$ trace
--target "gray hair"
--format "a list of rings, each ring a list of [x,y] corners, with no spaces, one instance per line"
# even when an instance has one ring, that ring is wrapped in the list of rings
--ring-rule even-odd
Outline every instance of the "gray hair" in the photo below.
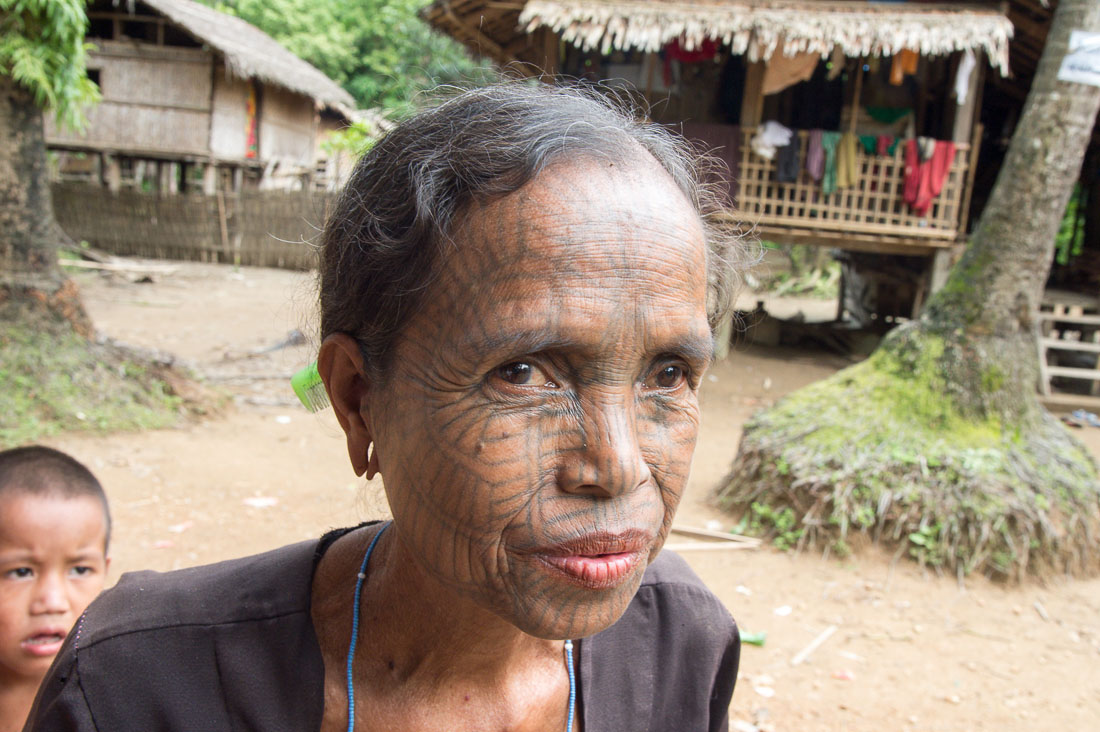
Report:
[[[641,119],[631,100],[603,89],[513,82],[465,91],[399,124],[359,161],[323,231],[319,279],[322,339],[335,332],[347,332],[358,341],[369,376],[384,378],[396,337],[418,305],[433,277],[458,215],[474,201],[485,201],[514,192],[554,162],[568,156],[599,155],[624,160],[637,159],[640,149],[650,153],[697,210],[706,232],[708,248],[708,316],[712,329],[728,313],[745,255],[738,229],[730,224],[723,198],[706,183],[709,163],[682,138],[666,128]]]

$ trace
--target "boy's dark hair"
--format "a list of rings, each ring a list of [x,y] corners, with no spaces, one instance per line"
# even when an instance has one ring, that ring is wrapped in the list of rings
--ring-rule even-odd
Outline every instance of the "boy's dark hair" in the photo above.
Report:
[[[744,253],[740,233],[725,222],[726,202],[706,183],[707,165],[686,141],[666,128],[643,120],[631,99],[602,90],[508,82],[467,91],[400,124],[361,158],[328,221],[322,237],[319,278],[322,339],[335,332],[346,332],[357,340],[369,375],[384,378],[395,339],[426,293],[461,213],[474,201],[486,201],[515,191],[562,158],[593,156],[625,161],[649,153],[696,209],[707,235],[708,308],[712,329],[728,309]]]
[[[44,446],[28,446],[0,451],[0,499],[15,495],[29,495],[70,499],[91,497],[99,501],[103,507],[106,529],[104,550],[109,544],[111,529],[111,518],[107,498],[100,483],[88,468],[72,457],[60,451]]]

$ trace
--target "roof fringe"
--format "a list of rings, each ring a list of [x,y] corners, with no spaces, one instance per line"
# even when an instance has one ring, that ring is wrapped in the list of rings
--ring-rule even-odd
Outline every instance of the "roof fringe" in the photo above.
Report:
[[[938,56],[968,49],[984,51],[995,69],[1007,76],[1013,25],[1003,14],[993,9],[970,6],[898,4],[837,3],[756,3],[740,0],[706,3],[672,3],[649,0],[529,0],[518,19],[528,34],[543,26],[551,29],[566,41],[587,50],[609,51],[635,49],[653,53],[677,38],[686,50],[693,50],[709,37],[729,47],[733,54],[746,55],[749,61],[768,60],[778,49],[785,57],[810,51],[827,57],[837,45],[848,57],[890,56],[908,48],[925,56]]]

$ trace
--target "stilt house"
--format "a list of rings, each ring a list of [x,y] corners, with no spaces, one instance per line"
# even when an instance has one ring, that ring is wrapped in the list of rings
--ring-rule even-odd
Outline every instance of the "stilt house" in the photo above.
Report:
[[[981,136],[980,113],[986,78],[1009,79],[1013,8],[1008,3],[906,2],[862,2],[858,0],[706,0],[688,3],[653,0],[437,0],[423,12],[427,22],[465,43],[470,49],[528,74],[628,83],[647,97],[654,120],[675,126],[723,159],[730,173],[724,179],[737,217],[770,241],[825,245],[855,252],[915,255],[923,263],[935,262],[910,289],[902,316],[919,309],[921,299],[945,277],[951,254],[965,237]]]
[[[88,57],[88,73],[101,89],[102,102],[89,110],[87,128],[79,133],[47,123],[47,145],[59,155],[63,175],[98,179],[113,190],[125,187],[166,191],[196,190],[287,189],[327,185],[338,173],[320,144],[325,131],[345,126],[353,100],[338,84],[249,23],[188,0],[94,0],[88,4],[89,40],[95,47]]]

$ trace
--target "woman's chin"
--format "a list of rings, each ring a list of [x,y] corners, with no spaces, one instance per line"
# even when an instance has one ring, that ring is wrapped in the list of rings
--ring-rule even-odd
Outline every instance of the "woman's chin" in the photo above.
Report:
[[[547,599],[545,589],[536,596],[533,592],[529,597],[533,602],[525,603],[503,617],[528,635],[549,640],[578,639],[595,635],[616,623],[626,610],[638,589],[644,570],[644,566],[612,586],[595,589],[564,580],[567,589],[553,600]]]

